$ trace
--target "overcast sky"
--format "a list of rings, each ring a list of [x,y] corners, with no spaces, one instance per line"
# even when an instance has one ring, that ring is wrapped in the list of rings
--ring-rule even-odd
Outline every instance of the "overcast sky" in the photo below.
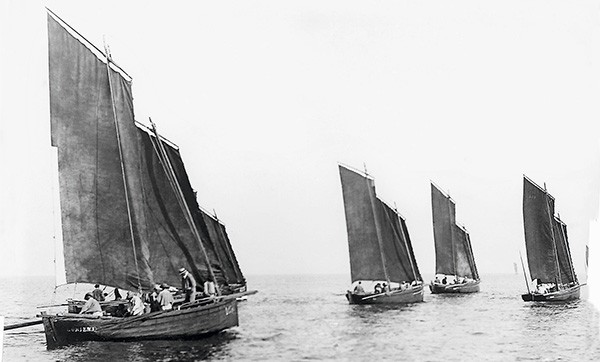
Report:
[[[556,197],[556,209],[568,226],[571,251],[580,280],[585,278],[584,255],[590,221],[597,217],[600,182],[600,1],[275,1],[208,1],[157,2],[5,1],[0,4],[0,166],[0,276],[20,274],[54,274],[54,217],[59,210],[53,203],[53,168],[49,134],[48,70],[45,4],[100,48],[104,35],[116,62],[132,76],[136,120],[145,123],[150,115],[162,134],[178,145],[202,207],[216,211],[225,224],[244,274],[337,273],[350,274],[346,230],[337,162],[368,170],[375,179],[378,195],[405,215],[419,267],[424,275],[433,274],[435,263],[431,214],[430,179],[451,195],[457,205],[457,220],[469,230],[479,273],[512,272],[524,244],[522,217],[522,174],[526,174]]]

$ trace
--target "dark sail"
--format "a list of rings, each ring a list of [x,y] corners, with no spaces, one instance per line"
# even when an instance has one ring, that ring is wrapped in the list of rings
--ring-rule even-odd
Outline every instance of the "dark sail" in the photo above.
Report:
[[[405,225],[401,224],[399,216],[396,211],[391,208],[378,198],[376,203],[379,205],[378,218],[380,221],[384,261],[388,276],[390,281],[397,282],[419,280],[418,272],[412,251],[408,248],[410,242],[407,238],[408,232]]]
[[[421,280],[405,221],[401,218],[397,212],[377,197],[373,179],[340,165],[339,167],[342,185],[348,235],[352,281],[363,280],[386,280],[394,282]]]
[[[339,168],[341,180],[345,210],[348,238],[352,281],[363,280],[386,280],[382,256],[375,223],[375,218],[373,205],[375,192],[373,180],[349,169],[340,165]]]
[[[477,279],[478,275],[473,255],[469,236],[465,229],[457,225],[455,219],[455,204],[450,197],[441,192],[434,184],[431,184],[432,204],[432,212],[434,236],[436,256],[436,274],[457,275]]]
[[[574,272],[567,235],[567,226],[561,220],[554,216],[553,222],[554,232],[556,242],[558,262],[559,260],[560,272],[559,281],[565,284],[573,282],[577,282],[577,278]]]
[[[413,263],[414,271],[415,269],[416,279],[418,281],[422,281],[422,278],[415,258],[411,240],[409,235],[408,230],[405,219],[401,217],[400,218],[400,223],[404,232],[404,238],[406,241],[407,246],[408,244],[408,251],[410,255],[410,257]]]
[[[131,82],[119,73],[111,69],[112,95],[109,83],[107,66],[60,25],[52,16],[48,14],[49,52],[49,72],[52,145],[58,147],[59,185],[62,216],[64,251],[67,282],[102,282],[128,289],[149,286],[154,280],[148,261],[147,249],[141,239],[139,223],[130,224],[129,219],[143,218],[144,214],[136,214],[131,206],[142,201],[135,195],[125,195],[122,165],[127,173],[134,175],[137,167],[132,161],[140,159],[136,148],[137,132],[133,122],[133,113],[131,97]],[[136,187],[138,180],[134,177],[127,179],[128,186]],[[117,139],[117,128],[124,146],[120,153]],[[128,200],[132,212],[128,215]]]
[[[523,207],[524,229],[528,264],[532,279],[538,279],[544,282],[556,282],[558,275],[557,256],[556,256],[554,224],[553,220],[554,210],[554,198],[545,191],[524,176]]]
[[[244,283],[223,225],[200,209],[197,202],[178,149],[166,141],[156,142],[157,136],[144,127],[135,125],[130,78],[111,65],[109,80],[109,68],[91,44],[76,38],[53,16],[48,14],[50,66],[50,89],[52,144],[58,148],[59,176],[65,262],[67,282],[96,282],[126,289],[150,289],[157,281],[179,286],[178,268],[186,267],[198,281],[211,280],[211,270],[220,285]],[[184,204],[190,210],[192,222],[186,215]],[[199,238],[194,234],[193,229],[197,229]],[[166,156],[161,156],[161,146]]]

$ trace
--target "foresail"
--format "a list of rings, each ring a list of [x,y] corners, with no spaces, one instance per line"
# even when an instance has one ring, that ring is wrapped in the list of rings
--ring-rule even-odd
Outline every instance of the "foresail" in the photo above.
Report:
[[[135,220],[143,220],[144,215],[134,212],[142,201],[139,194],[126,194],[126,183],[128,189],[139,187],[139,179],[135,177],[139,155],[137,147],[137,132],[133,123],[133,108],[130,81],[114,70],[109,71],[107,65],[50,14],[48,14],[50,104],[52,145],[58,148],[59,187],[66,276],[66,282],[95,282],[130,289],[150,286],[154,280],[148,261],[147,249],[141,241],[143,231]],[[123,146],[120,150],[117,134],[117,129]],[[133,175],[124,181],[123,172]]]
[[[377,233],[372,203],[376,201],[372,198],[375,193],[373,180],[349,169],[340,165],[339,167],[345,211],[348,239],[352,281],[361,280],[386,280]]]
[[[531,277],[533,279],[538,279],[544,282],[555,282],[557,275],[557,264],[554,250],[553,233],[554,199],[545,191],[524,176],[523,207],[524,228],[527,256]]]
[[[226,231],[225,225],[219,222],[216,218],[201,210],[200,210],[209,233],[209,237],[217,254],[226,283],[230,285],[245,285],[245,279],[242,273],[233,250],[231,246],[229,238]]]
[[[564,283],[578,282],[573,268],[567,234],[567,226],[558,218],[554,217],[553,224],[557,250],[557,255],[560,267],[560,281]]]
[[[435,247],[436,263],[436,274],[445,274],[452,275],[456,274],[456,265],[454,253],[453,238],[453,233],[456,233],[455,228],[455,206],[453,201],[444,194],[432,183],[431,185],[433,226]]]
[[[404,240],[405,240],[408,247],[410,258],[412,262],[412,267],[413,265],[415,273],[416,277],[416,280],[421,281],[422,281],[422,279],[415,256],[414,257],[414,252],[405,219],[401,217],[400,220],[400,224],[401,224],[404,235]]]
[[[391,208],[381,200],[377,198],[378,210],[377,215],[381,229],[383,253],[385,265],[389,279],[393,282],[412,281],[417,279],[415,266],[412,265],[413,261],[405,239],[404,230],[400,222],[400,218],[396,211]]]
[[[455,241],[454,246],[456,255],[455,259],[456,269],[456,275],[469,277],[470,278],[474,278],[475,276],[472,269],[470,257],[471,251],[469,248],[471,243],[468,243],[468,235],[466,231],[462,228],[454,224],[453,229],[454,234],[453,239]]]

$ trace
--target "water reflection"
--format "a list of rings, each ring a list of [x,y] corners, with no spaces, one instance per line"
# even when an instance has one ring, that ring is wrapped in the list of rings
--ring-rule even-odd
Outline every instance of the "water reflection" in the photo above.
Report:
[[[227,359],[229,347],[229,343],[237,338],[235,332],[225,331],[202,339],[186,340],[127,341],[123,342],[84,342],[50,351],[58,360],[71,361],[87,361],[91,360],[120,361],[194,361],[209,359]]]

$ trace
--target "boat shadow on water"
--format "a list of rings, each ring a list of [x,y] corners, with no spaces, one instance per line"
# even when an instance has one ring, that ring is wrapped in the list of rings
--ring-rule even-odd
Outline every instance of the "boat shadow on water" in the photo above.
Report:
[[[142,341],[102,342],[94,341],[80,342],[76,344],[62,347],[49,351],[57,360],[79,361],[90,360],[119,360],[152,361],[160,360],[179,361],[202,360],[216,358],[226,358],[229,350],[229,344],[238,338],[237,332],[230,330],[215,333],[200,339],[182,339]]]

